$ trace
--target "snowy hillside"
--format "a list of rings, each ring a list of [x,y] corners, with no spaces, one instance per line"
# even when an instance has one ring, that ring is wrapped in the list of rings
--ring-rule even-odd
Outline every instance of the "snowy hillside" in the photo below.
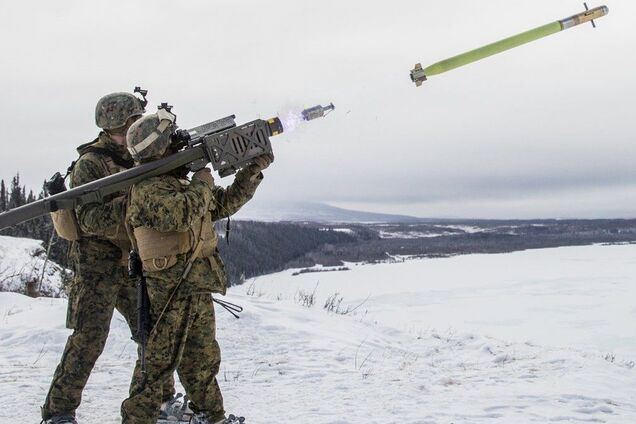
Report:
[[[39,288],[42,295],[56,297],[63,294],[61,288],[65,269],[51,261],[46,261],[46,267],[42,276],[42,271],[46,258],[46,253],[41,241],[32,239],[4,236],[0,236],[0,291],[26,293],[28,282]],[[40,280],[43,275],[43,280],[40,285]]]
[[[276,222],[281,221],[306,221],[328,223],[369,223],[373,222],[396,223],[427,222],[428,219],[404,215],[366,212],[341,208],[322,203],[310,202],[270,202],[260,201],[253,204],[251,203],[242,208],[236,215],[237,219],[245,220],[268,221]]]
[[[228,411],[246,415],[250,424],[278,422],[303,423],[437,423],[441,424],[581,422],[636,423],[636,330],[636,245],[548,249],[495,255],[478,255],[408,261],[401,263],[357,266],[349,264],[350,271],[293,274],[292,270],[262,277],[230,290],[228,300],[242,304],[246,309],[239,321],[218,309],[218,335],[224,358],[219,378]],[[32,299],[12,293],[0,293],[0,329],[1,351],[0,395],[5,405],[21,405],[20,422],[38,422],[39,409],[69,331],[64,329],[65,299]],[[115,315],[108,344],[90,379],[78,416],[83,424],[119,423],[119,404],[125,397],[136,352],[122,317]],[[343,298],[338,310],[360,307],[346,315],[323,310],[324,301],[338,291]],[[6,422],[16,414],[11,408],[0,408],[0,422]],[[314,306],[300,305],[314,293]]]

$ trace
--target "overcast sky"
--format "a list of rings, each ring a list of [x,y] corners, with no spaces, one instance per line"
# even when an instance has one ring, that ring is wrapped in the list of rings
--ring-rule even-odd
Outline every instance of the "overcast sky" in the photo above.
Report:
[[[513,34],[566,17],[584,9],[578,0],[474,0],[420,1],[333,0],[308,2],[295,0],[157,1],[23,1],[3,4],[0,68],[0,113],[4,135],[0,157],[0,178],[8,179],[18,170],[27,186],[38,188],[43,180],[76,158],[75,147],[92,139],[99,133],[94,123],[94,105],[102,95],[140,85],[149,90],[150,109],[164,100],[173,104],[181,127],[187,128],[234,113],[240,122],[273,116],[286,110],[333,102],[337,109],[325,119],[313,121],[295,132],[274,138],[276,158],[250,208],[272,201],[321,201],[340,206],[429,217],[525,218],[542,217],[636,217],[636,119],[634,104],[636,97],[636,1],[607,0],[611,13],[597,22],[598,28],[579,26],[507,52],[429,79],[418,89],[410,82],[409,71],[417,61],[423,66]]]

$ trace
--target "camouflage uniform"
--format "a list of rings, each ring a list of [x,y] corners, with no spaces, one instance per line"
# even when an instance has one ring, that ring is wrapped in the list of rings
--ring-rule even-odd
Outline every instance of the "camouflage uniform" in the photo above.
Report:
[[[223,399],[216,379],[220,363],[220,349],[215,337],[215,319],[211,293],[225,293],[226,277],[223,263],[218,254],[218,249],[214,248],[211,256],[195,258],[191,269],[170,302],[168,300],[178,284],[191,252],[176,255],[176,263],[166,269],[154,272],[145,272],[151,306],[151,316],[154,327],[149,338],[146,353],[146,373],[143,379],[138,365],[135,371],[131,387],[131,396],[122,403],[123,424],[155,424],[161,401],[162,381],[176,369],[191,401],[191,407],[194,412],[205,412],[212,423],[224,417]],[[208,213],[213,221],[230,216],[252,197],[262,178],[261,168],[252,165],[236,174],[235,182],[225,189],[213,185],[212,179],[208,174],[209,182],[197,178],[197,173],[189,184],[171,175],[155,177],[137,184],[131,192],[127,219],[132,228],[151,228],[160,232],[187,232]],[[160,315],[166,304],[168,308]]]
[[[72,243],[71,252],[75,270],[75,279],[69,289],[69,307],[67,317],[67,327],[74,330],[68,339],[60,362],[55,372],[42,412],[43,419],[59,416],[73,416],[81,401],[82,392],[94,365],[103,350],[109,331],[110,322],[115,307],[127,321],[133,335],[136,335],[136,285],[128,278],[123,255],[130,248],[125,232],[124,221],[126,201],[122,194],[108,197],[103,203],[95,203],[79,206],[75,212],[83,235],[79,240]],[[133,165],[128,151],[114,142],[106,133],[102,132],[93,143],[77,148],[81,156],[73,167],[70,181],[73,188],[107,176]],[[172,377],[169,375],[162,400],[170,399],[174,392]],[[91,148],[104,149],[123,159],[117,165],[108,155],[89,150]]]

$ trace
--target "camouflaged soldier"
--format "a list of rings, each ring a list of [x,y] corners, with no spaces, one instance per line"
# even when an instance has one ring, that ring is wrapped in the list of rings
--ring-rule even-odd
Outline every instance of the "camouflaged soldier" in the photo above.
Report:
[[[135,370],[131,387],[131,396],[122,403],[122,416],[124,424],[150,424],[155,422],[161,400],[161,382],[176,369],[190,401],[190,406],[194,412],[191,423],[200,424],[243,422],[232,416],[226,420],[224,413],[223,400],[216,378],[220,363],[220,349],[215,337],[215,318],[211,293],[225,294],[226,280],[223,263],[218,252],[214,221],[232,215],[252,197],[263,176],[261,171],[270,164],[272,158],[263,156],[236,174],[233,184],[225,189],[215,185],[209,169],[205,168],[196,172],[189,183],[178,173],[167,174],[145,180],[135,185],[130,192],[127,219],[134,237],[134,243],[143,262],[151,308],[152,327],[146,350],[146,372],[142,375],[139,365]],[[161,108],[156,114],[146,116],[132,125],[128,132],[128,147],[135,161],[141,163],[158,159],[171,153],[170,136],[175,128],[175,116]]]
[[[93,203],[80,206],[76,209],[72,221],[77,228],[71,250],[75,271],[75,280],[70,286],[67,325],[73,332],[68,339],[60,362],[55,372],[42,412],[42,418],[47,424],[75,423],[75,412],[81,401],[81,395],[92,369],[104,346],[109,332],[110,322],[115,308],[120,311],[127,321],[133,335],[136,335],[136,285],[127,277],[126,260],[130,245],[124,223],[126,199],[122,193],[105,198],[103,203]],[[116,173],[133,166],[133,162],[125,146],[126,133],[131,124],[142,116],[146,102],[129,93],[114,93],[105,96],[98,101],[95,113],[96,124],[103,130],[96,139],[78,148],[80,157],[72,166],[69,182],[73,188]],[[173,392],[172,386],[166,385],[164,400],[172,398]]]

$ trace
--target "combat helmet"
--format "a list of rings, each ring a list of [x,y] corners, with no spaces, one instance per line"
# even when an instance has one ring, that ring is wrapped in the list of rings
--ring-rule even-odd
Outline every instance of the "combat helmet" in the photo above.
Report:
[[[171,137],[176,127],[176,116],[170,112],[167,108],[160,108],[156,113],[150,114],[143,117],[133,123],[128,130],[126,138],[128,149],[133,159],[139,163],[161,158],[170,146],[171,142]]]
[[[103,96],[97,103],[95,111],[95,121],[97,126],[105,130],[110,130],[122,127],[126,125],[128,119],[135,116],[141,116],[145,111],[144,107],[147,101],[138,98],[133,94],[125,92],[118,92]]]

